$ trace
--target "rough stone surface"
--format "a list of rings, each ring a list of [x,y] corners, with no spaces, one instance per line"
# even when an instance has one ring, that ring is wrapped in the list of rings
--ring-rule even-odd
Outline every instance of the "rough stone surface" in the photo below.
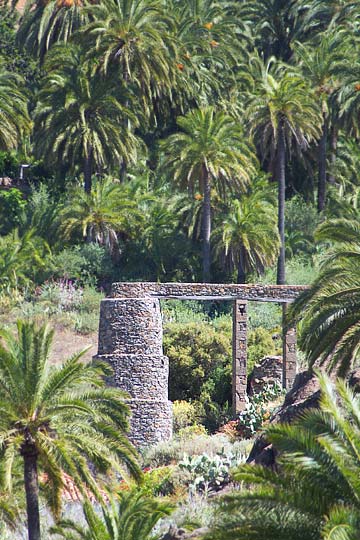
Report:
[[[155,299],[106,299],[102,300],[100,310],[99,337],[99,354],[133,354],[162,355],[162,322],[159,301]]]
[[[116,298],[146,298],[150,297],[161,298],[210,298],[237,299],[241,300],[268,301],[283,303],[291,303],[302,292],[308,288],[304,286],[270,285],[257,284],[253,285],[225,284],[182,283],[164,283],[134,282],[122,283],[113,283],[111,291],[111,297]]]
[[[248,387],[250,395],[260,393],[267,384],[271,385],[278,384],[282,386],[283,380],[283,361],[282,356],[268,356],[261,359],[259,363],[255,365],[249,377]]]
[[[130,439],[138,446],[148,446],[171,438],[172,430],[172,406],[168,399],[168,373],[169,369],[168,360],[163,354],[162,343],[162,323],[159,300],[150,298],[143,299],[106,299],[102,301],[100,311],[99,338],[99,348],[97,357],[108,362],[114,368],[114,375],[111,382],[129,394],[128,402],[131,409],[131,424]]]
[[[137,446],[141,447],[154,445],[160,441],[166,441],[172,438],[172,403],[167,400],[162,401],[154,400],[142,400],[136,399],[128,401],[132,412],[132,416],[130,421],[131,427],[130,437],[132,442]]]
[[[232,382],[232,396],[233,414],[236,419],[238,413],[244,410],[246,406],[247,384],[247,302],[235,300],[233,308],[233,347]]]
[[[123,355],[101,355],[101,359],[108,361],[113,368],[114,372],[111,383],[114,384],[130,394],[133,399],[151,400],[161,397],[167,401],[168,389],[169,361],[166,356],[132,355]]]

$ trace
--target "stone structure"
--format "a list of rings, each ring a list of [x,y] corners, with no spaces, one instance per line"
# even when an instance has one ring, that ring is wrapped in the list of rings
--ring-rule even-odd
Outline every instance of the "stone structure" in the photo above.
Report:
[[[233,342],[232,387],[232,400],[234,416],[245,408],[246,404],[247,382],[247,303],[235,299],[233,309]]]
[[[100,312],[99,339],[99,348],[97,357],[110,363],[114,369],[114,380],[111,382],[128,393],[130,397],[128,401],[132,411],[131,424],[131,440],[138,446],[150,445],[162,440],[167,440],[171,437],[172,429],[172,411],[171,404],[168,400],[168,358],[163,355],[162,342],[162,321],[159,300],[154,298],[134,299],[115,299],[109,298],[102,301]]]
[[[249,377],[248,384],[248,390],[250,394],[255,394],[260,393],[266,384],[273,385],[278,384],[283,386],[283,360],[282,356],[268,356],[261,359],[254,367]]]
[[[168,359],[163,355],[162,340],[162,323],[159,299],[217,299],[234,301],[233,334],[233,403],[234,415],[243,410],[247,388],[246,369],[246,343],[247,325],[246,306],[248,301],[278,302],[285,306],[296,298],[306,288],[296,286],[218,284],[158,283],[114,283],[110,297],[101,302],[98,357],[109,362],[114,367],[114,378],[112,382],[129,394],[129,403],[132,411],[131,426],[131,439],[138,446],[150,445],[162,440],[167,440],[171,437],[172,421],[171,404],[168,400]],[[296,371],[296,334],[292,329],[284,332],[284,386],[289,388],[292,384]]]

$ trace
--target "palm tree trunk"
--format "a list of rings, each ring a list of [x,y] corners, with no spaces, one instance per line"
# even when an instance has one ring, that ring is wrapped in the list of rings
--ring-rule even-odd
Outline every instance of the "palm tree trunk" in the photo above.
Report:
[[[330,157],[331,169],[330,174],[328,179],[330,184],[335,184],[336,179],[335,178],[334,174],[334,170],[337,154],[338,131],[337,127],[333,125],[331,128],[330,133]]]
[[[326,169],[327,147],[327,134],[328,130],[326,114],[323,114],[323,120],[322,135],[319,144],[318,165],[319,169],[318,174],[318,202],[317,206],[319,212],[323,211],[325,207],[326,195]]]
[[[210,243],[211,227],[211,186],[210,177],[207,169],[205,165],[203,165],[202,170],[203,182],[204,190],[203,211],[202,230],[203,252],[203,283],[210,282],[211,277],[210,272],[210,259],[211,247]]]
[[[237,283],[240,284],[245,284],[246,282],[245,261],[245,250],[244,246],[241,246],[240,248],[238,266],[237,279]]]
[[[92,164],[93,152],[91,148],[88,152],[87,156],[84,157],[84,171],[83,169],[84,177],[84,188],[85,192],[89,194],[91,193],[92,185]]]
[[[39,502],[38,471],[37,473],[37,461],[38,455],[35,446],[32,444],[24,444],[21,450],[21,455],[23,456],[24,464],[24,479],[26,498],[27,519],[28,527],[28,540],[41,540],[40,525]]]
[[[285,169],[286,161],[286,144],[285,139],[284,124],[282,120],[280,120],[278,131],[278,142],[276,162],[276,170],[278,185],[278,227],[280,239],[280,250],[277,269],[277,284],[281,285],[285,283],[285,199],[286,177]]]
[[[124,183],[126,179],[127,175],[128,166],[125,155],[121,158],[119,176],[120,183]],[[123,76],[123,80],[126,90],[129,80],[129,76],[127,68],[125,63],[124,62],[122,69]],[[125,130],[128,131],[130,130],[130,122],[128,118],[125,118],[124,123]],[[126,99],[124,104],[127,109],[129,106],[129,101]]]

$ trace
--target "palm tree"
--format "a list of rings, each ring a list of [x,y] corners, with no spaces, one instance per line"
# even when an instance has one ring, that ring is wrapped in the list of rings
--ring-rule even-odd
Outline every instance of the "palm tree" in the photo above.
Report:
[[[39,470],[46,472],[48,497],[52,510],[58,515],[61,503],[62,471],[66,471],[80,487],[88,486],[94,494],[99,495],[92,470],[105,471],[111,468],[120,471],[125,465],[135,477],[139,477],[139,469],[136,463],[135,452],[126,437],[128,412],[123,393],[115,388],[106,388],[104,376],[111,376],[110,366],[99,362],[84,363],[82,359],[83,351],[74,355],[59,367],[50,369],[50,350],[53,334],[46,326],[37,327],[31,322],[17,322],[17,338],[11,332],[1,331],[2,341],[0,348],[0,425],[1,459],[6,465],[7,488],[11,490],[11,480],[14,467],[20,458],[23,464],[29,540],[40,540],[39,491]]]
[[[255,45],[260,54],[267,60],[273,56],[280,60],[288,62],[292,56],[294,43],[298,40],[304,40],[307,35],[306,29],[303,24],[303,17],[307,11],[307,5],[303,6],[299,0],[249,0],[251,1],[242,2],[241,9],[243,20],[247,21],[254,37]]]
[[[129,93],[134,98],[134,102],[140,105],[140,112],[148,117],[152,114],[154,101],[161,98],[164,93],[169,93],[175,82],[175,77],[178,70],[175,55],[175,41],[172,32],[174,28],[174,22],[170,10],[166,10],[164,4],[159,0],[105,0],[88,6],[87,10],[92,21],[81,32],[85,38],[85,43],[90,44],[89,56],[100,59],[101,68],[105,74],[116,75]],[[125,155],[121,159],[120,174],[121,182],[126,178],[129,161]],[[123,123],[123,128],[130,132],[135,126],[129,121],[129,117],[124,116]]]
[[[89,242],[94,242],[107,247],[111,254],[118,248],[118,232],[127,234],[142,224],[142,217],[134,201],[127,197],[128,195],[119,183],[114,183],[110,177],[102,180],[97,180],[91,193],[86,193],[80,189],[75,189],[71,194],[70,199],[61,213],[62,223],[61,228],[65,238],[69,239],[74,232],[81,232],[84,239]]]
[[[242,465],[233,476],[235,480],[251,487],[223,497],[219,506],[220,515],[215,526],[205,540],[356,540],[360,525],[360,489],[359,485],[360,463],[360,432],[359,397],[350,390],[344,381],[339,380],[335,388],[327,377],[319,377],[322,392],[320,410],[308,410],[291,424],[273,425],[267,431],[266,436],[280,453],[279,466],[275,471],[259,465]]]
[[[319,143],[318,160],[318,208],[319,212],[324,210],[326,199],[327,165],[327,144],[330,124],[332,121],[334,129],[338,128],[338,124],[339,108],[333,96],[340,85],[338,76],[343,69],[344,58],[351,56],[351,47],[347,38],[348,33],[343,29],[336,31],[332,27],[326,32],[317,37],[316,41],[305,45],[297,43],[295,48],[297,60],[299,62],[300,68],[306,80],[310,83],[318,97],[323,119],[322,132]]]
[[[30,132],[31,127],[31,123],[28,112],[27,105],[27,97],[24,88],[22,78],[14,72],[10,72],[6,70],[0,57],[0,101],[1,105],[0,110],[0,150],[9,150],[16,149],[23,136]]]
[[[75,32],[82,26],[88,22],[88,15],[83,7],[83,3],[79,0],[50,0],[46,2],[39,0],[27,0],[24,11],[19,23],[19,27],[17,33],[17,40],[19,44],[38,57],[42,63],[45,55],[52,45],[60,42],[67,43]]]
[[[329,220],[319,226],[316,235],[318,241],[329,242],[333,243],[333,247],[329,248],[324,258],[318,278],[314,281],[309,290],[304,293],[296,300],[292,309],[292,318],[302,319],[299,344],[306,354],[310,367],[318,360],[322,363],[331,358],[327,364],[329,371],[336,367],[339,374],[344,375],[356,360],[360,347],[360,275],[359,271],[360,257],[360,245],[359,241],[360,227],[359,220],[349,220],[341,218]]]
[[[237,190],[243,189],[249,182],[256,169],[256,160],[251,144],[247,141],[239,124],[229,116],[222,112],[216,112],[212,107],[191,111],[177,120],[180,131],[170,136],[161,143],[164,154],[164,167],[174,174],[174,180],[188,186],[192,190],[196,184],[203,195],[202,238],[203,246],[203,282],[210,281],[211,189],[216,186],[222,192],[226,184]]]
[[[82,163],[85,193],[91,193],[92,177],[95,168],[102,169],[117,165],[124,155],[130,163],[136,160],[139,141],[133,134],[124,128],[123,119],[129,117],[135,126],[138,121],[121,101],[125,101],[119,85],[104,79],[98,71],[93,73],[91,63],[86,62],[81,48],[74,45],[63,46],[59,45],[53,47],[45,65],[47,73],[38,96],[38,104],[35,111],[35,134],[36,152],[50,163],[64,166],[64,162],[73,168]]]
[[[278,261],[277,284],[285,284],[285,197],[287,156],[290,156],[293,146],[297,147],[300,152],[308,148],[310,142],[318,138],[322,122],[320,112],[315,94],[298,73],[282,64],[278,64],[272,59],[264,66],[258,56],[251,61],[248,81],[252,81],[252,89],[247,92],[245,109],[250,129],[259,145],[264,158],[270,156],[271,161],[275,161],[275,177],[278,183],[278,226],[280,238],[280,253]]]
[[[38,282],[38,277],[42,275],[44,270],[48,268],[48,259],[51,253],[49,246],[41,237],[37,235],[35,228],[30,228],[21,234],[18,229],[12,230],[8,235],[0,237],[0,290],[9,290],[27,286],[34,282]]]
[[[52,528],[51,532],[58,535],[65,540],[120,540],[153,540],[152,532],[155,526],[161,519],[169,515],[172,510],[172,506],[165,502],[151,498],[143,493],[139,489],[135,490],[128,492],[123,492],[119,494],[119,501],[112,500],[109,506],[102,505],[102,515],[103,519],[94,511],[93,506],[86,501],[83,507],[87,528],[83,527],[72,521],[60,521],[56,526]]]
[[[230,264],[230,269],[237,268],[237,283],[246,283],[246,275],[249,271],[262,272],[266,266],[274,263],[278,255],[279,241],[276,219],[276,209],[271,191],[267,182],[261,179],[254,183],[246,194],[242,195],[240,199],[234,199],[223,222],[214,234],[217,239],[217,250],[219,254],[224,253]]]
[[[245,56],[244,46],[249,43],[249,32],[243,20],[240,5],[232,2],[226,3],[220,3],[215,0],[187,0],[180,3],[176,0],[168,1],[169,8],[175,16],[176,22],[175,32],[177,47],[177,80],[172,92],[172,104],[174,108],[174,93],[181,105],[185,95],[188,100],[188,104],[193,107],[194,101],[199,106],[205,103],[213,103],[226,98],[227,79],[232,78],[232,68],[238,64],[240,58]],[[219,70],[223,72],[219,78]]]

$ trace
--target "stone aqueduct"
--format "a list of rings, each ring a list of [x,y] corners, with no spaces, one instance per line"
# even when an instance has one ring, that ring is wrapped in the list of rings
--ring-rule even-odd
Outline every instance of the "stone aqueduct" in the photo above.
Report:
[[[102,301],[100,314],[98,358],[108,361],[114,367],[114,379],[112,383],[129,393],[129,403],[132,412],[131,425],[131,439],[138,446],[148,445],[170,439],[172,431],[172,406],[168,399],[168,379],[169,365],[168,358],[163,355],[162,336],[162,320],[159,299],[232,300],[234,304],[233,313],[233,407],[235,414],[244,408],[247,387],[246,370],[247,326],[247,301],[274,302],[282,304],[284,309],[306,288],[298,286],[165,283],[114,283],[110,296]],[[287,330],[283,330],[283,387],[291,388],[296,372],[296,337],[294,329]]]

